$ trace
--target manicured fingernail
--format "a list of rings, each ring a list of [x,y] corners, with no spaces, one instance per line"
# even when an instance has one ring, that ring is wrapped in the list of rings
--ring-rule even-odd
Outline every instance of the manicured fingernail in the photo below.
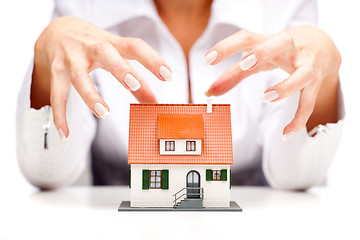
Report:
[[[293,131],[290,131],[287,133],[283,135],[283,141],[287,141],[289,139],[293,136],[294,136],[296,132],[292,130]]]
[[[253,54],[251,54],[240,62],[240,68],[244,71],[248,70],[249,69],[255,65],[257,61],[257,57]]]
[[[279,98],[280,94],[275,90],[272,90],[266,93],[262,96],[262,101],[265,102],[270,102],[278,98]]]
[[[205,94],[207,97],[211,97],[213,95],[208,91],[206,91]]]
[[[173,79],[172,72],[165,66],[161,66],[159,70],[160,75],[167,81],[171,81]]]
[[[210,52],[203,58],[203,61],[202,61],[204,65],[209,65],[215,61],[218,55],[217,51],[214,50]]]
[[[141,86],[141,85],[137,79],[131,74],[126,74],[124,78],[124,81],[127,86],[133,91],[137,91]]]
[[[60,128],[58,128],[58,133],[61,141],[64,142],[66,139],[66,137],[62,129]]]
[[[94,106],[94,109],[99,116],[103,119],[104,119],[109,115],[109,111],[107,109],[104,105],[100,103],[96,103]]]

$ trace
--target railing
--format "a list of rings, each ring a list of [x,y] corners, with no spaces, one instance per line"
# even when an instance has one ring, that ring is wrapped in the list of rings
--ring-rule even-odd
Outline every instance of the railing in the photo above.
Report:
[[[203,188],[197,187],[185,187],[183,188],[173,195],[174,197],[174,206],[178,203],[179,199],[180,201],[184,199],[186,198],[180,199],[184,196],[199,196],[200,199],[203,199],[204,195],[204,192]],[[192,193],[188,193],[187,190],[201,190],[198,192]],[[181,193],[185,190],[187,191],[185,193]],[[181,195],[177,197],[180,193]]]

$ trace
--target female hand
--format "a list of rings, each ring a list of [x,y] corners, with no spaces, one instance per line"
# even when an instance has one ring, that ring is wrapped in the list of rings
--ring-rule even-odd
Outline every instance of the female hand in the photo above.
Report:
[[[96,90],[89,76],[89,72],[97,68],[102,68],[110,72],[126,89],[130,90],[139,102],[157,102],[155,97],[144,80],[130,65],[126,59],[135,59],[162,81],[171,80],[172,76],[171,70],[158,53],[142,40],[137,38],[123,38],[101,29],[83,20],[72,17],[62,17],[55,20],[42,32],[35,45],[34,69],[31,90],[31,107],[38,108],[51,104],[53,111],[54,122],[61,138],[64,139],[69,135],[69,131],[66,119],[66,104],[71,83],[90,109],[97,117],[104,118],[109,114],[109,108],[105,102]]]
[[[240,63],[234,66],[221,75],[211,86],[207,92],[207,96],[214,95],[222,95],[231,89],[245,78],[255,73],[276,68],[280,68],[289,73],[289,77],[281,82],[265,90],[263,97],[263,101],[268,102],[274,102],[285,98],[300,90],[300,98],[298,108],[294,118],[285,128],[283,132],[285,140],[307,125],[310,130],[318,124],[336,121],[337,104],[338,71],[340,66],[341,60],[340,54],[330,37],[324,32],[317,27],[309,26],[300,26],[272,35],[268,35],[253,33],[248,31],[242,30],[219,42],[205,55],[204,62],[207,64],[215,65],[224,59],[240,51],[244,51],[248,52]],[[330,102],[335,104],[331,106]]]

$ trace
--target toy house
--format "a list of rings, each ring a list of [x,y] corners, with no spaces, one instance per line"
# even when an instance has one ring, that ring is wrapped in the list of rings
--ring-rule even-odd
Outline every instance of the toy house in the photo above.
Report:
[[[230,166],[233,162],[230,104],[206,104],[131,104],[130,109],[128,162],[131,166],[130,175],[130,188],[131,194],[129,208],[153,208],[157,209],[164,208],[171,209],[230,208],[230,193],[231,183]]]

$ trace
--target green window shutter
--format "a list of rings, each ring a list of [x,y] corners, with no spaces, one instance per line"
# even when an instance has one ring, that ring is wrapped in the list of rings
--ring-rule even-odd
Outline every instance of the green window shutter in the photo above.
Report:
[[[230,176],[228,177],[230,178],[229,181],[229,187],[231,190],[231,169],[229,172]]]
[[[227,169],[221,169],[221,181],[227,181]]]
[[[150,181],[150,170],[143,170],[142,175],[142,189],[149,189]]]
[[[129,168],[129,188],[131,188],[131,168]]]
[[[165,190],[169,189],[169,170],[162,170],[161,173],[161,188]]]
[[[212,181],[212,170],[210,169],[206,169],[206,181]]]

